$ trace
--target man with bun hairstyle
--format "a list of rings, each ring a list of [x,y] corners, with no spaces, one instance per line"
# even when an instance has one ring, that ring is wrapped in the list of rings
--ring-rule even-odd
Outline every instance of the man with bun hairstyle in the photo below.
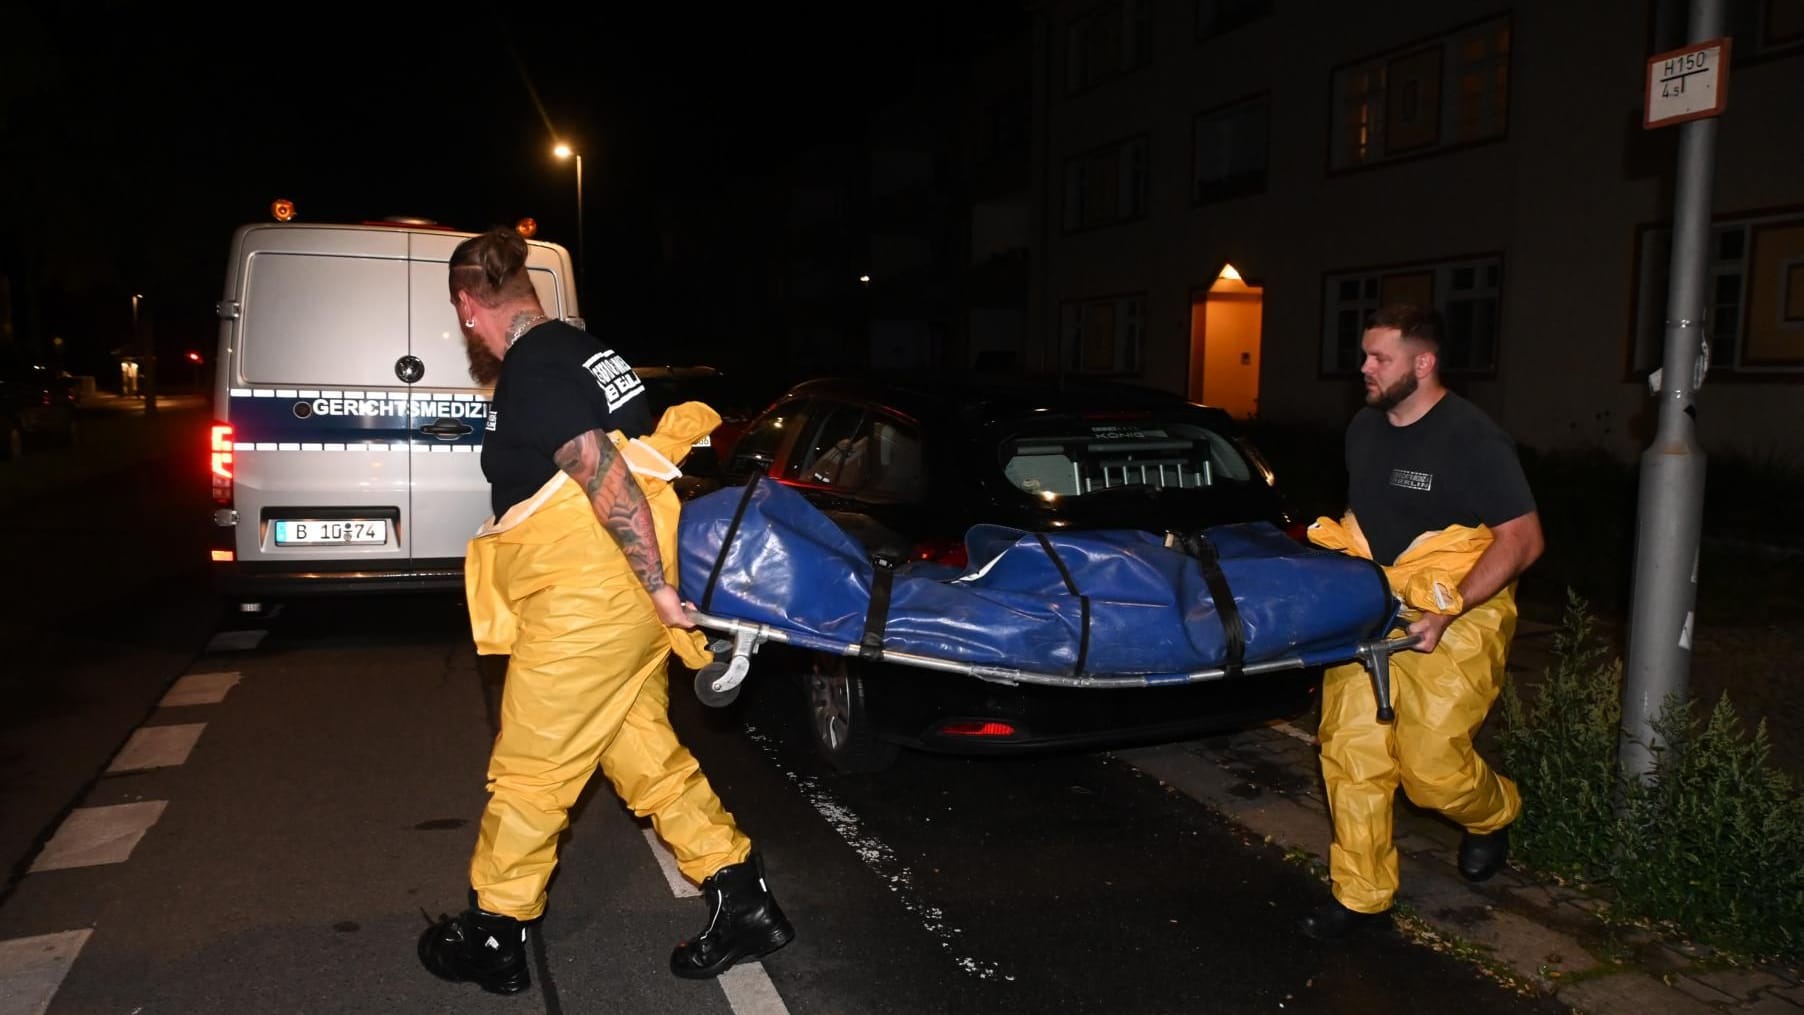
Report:
[[[526,267],[527,243],[512,229],[495,229],[461,242],[450,258],[449,287],[478,381],[498,372],[481,455],[494,515],[469,545],[465,586],[478,652],[511,656],[487,778],[490,795],[470,865],[471,907],[426,929],[418,943],[425,968],[447,980],[472,981],[490,992],[513,993],[529,987],[526,927],[541,916],[569,809],[598,767],[635,814],[649,817],[685,875],[701,885],[710,914],[704,930],[676,946],[669,963],[676,976],[702,979],[788,944],[795,933],[763,880],[761,861],[669,723],[666,665],[672,650],[693,666],[710,660],[675,588],[678,497],[668,483],[684,453],[720,420],[701,402],[674,406],[653,429],[644,387],[625,360],[600,340],[543,312]]]

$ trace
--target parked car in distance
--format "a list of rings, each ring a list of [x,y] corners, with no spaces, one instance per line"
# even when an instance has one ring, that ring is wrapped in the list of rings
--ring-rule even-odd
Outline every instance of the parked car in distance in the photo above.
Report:
[[[0,355],[0,459],[18,458],[30,449],[46,444],[71,445],[76,439],[75,389],[69,378],[52,368],[13,356]]]
[[[1105,383],[937,374],[880,378],[821,378],[795,385],[749,424],[722,464],[722,484],[739,486],[760,472],[798,491],[878,557],[966,566],[963,536],[974,523],[993,523],[1029,530],[1125,528],[1185,533],[1217,524],[1266,520],[1302,539],[1303,524],[1291,514],[1266,463],[1226,413],[1148,389]],[[1319,682],[1319,670],[1168,687],[1107,690],[998,685],[966,677],[805,652],[794,662],[805,683],[809,725],[820,753],[843,771],[873,771],[888,766],[902,746],[963,753],[1000,753],[1068,746],[1110,746],[1180,738],[1298,714],[1306,709]]]

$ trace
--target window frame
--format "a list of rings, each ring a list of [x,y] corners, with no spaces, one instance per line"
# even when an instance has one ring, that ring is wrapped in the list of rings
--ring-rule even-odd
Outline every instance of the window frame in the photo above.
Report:
[[[1061,212],[1062,235],[1073,235],[1117,227],[1147,219],[1151,203],[1151,132],[1141,132],[1083,150],[1066,158],[1064,164]],[[1072,224],[1072,203],[1075,192],[1082,192],[1073,173],[1080,164],[1113,152],[1118,161],[1131,161],[1128,154],[1136,144],[1141,148],[1139,207],[1134,213],[1091,224]]]
[[[1139,377],[1144,369],[1147,311],[1147,290],[1137,290],[1104,294],[1083,298],[1060,300],[1058,312],[1058,368],[1060,372],[1089,377]],[[1108,303],[1118,308],[1130,304],[1138,310],[1128,318],[1134,323],[1129,337],[1125,344],[1118,336],[1112,366],[1108,369],[1090,369],[1081,365],[1083,341],[1084,309]],[[1076,330],[1072,331],[1067,324],[1067,314],[1074,309],[1078,312]]]
[[[1705,267],[1705,337],[1711,344],[1708,380],[1731,383],[1804,383],[1804,358],[1793,364],[1743,364],[1749,334],[1755,267],[1752,263],[1758,231],[1763,227],[1804,227],[1804,204],[1713,215],[1710,226],[1710,254]],[[1666,274],[1670,269],[1671,220],[1660,220],[1636,224],[1629,274],[1628,319],[1624,334],[1623,380],[1640,383],[1663,365],[1665,349],[1665,317],[1669,295]],[[1741,277],[1737,292],[1735,329],[1729,357],[1722,357],[1717,330],[1717,279],[1733,275]],[[1739,258],[1720,257],[1720,236],[1732,229],[1742,232]],[[1650,238],[1663,233],[1664,263],[1648,263]],[[1651,295],[1646,288],[1654,278],[1661,283]]]
[[[1191,207],[1199,207],[1266,193],[1269,187],[1272,136],[1272,91],[1266,90],[1196,112],[1191,119],[1191,164],[1189,178],[1189,203]],[[1199,129],[1206,120],[1220,119],[1242,108],[1262,105],[1264,113],[1264,144],[1261,153],[1261,163],[1256,182],[1220,187],[1218,191],[1206,197],[1199,193],[1200,185],[1198,170],[1199,156]],[[1223,177],[1224,182],[1235,177]]]
[[[1065,23],[1062,35],[1064,45],[1060,69],[1063,73],[1061,93],[1067,98],[1073,98],[1101,88],[1151,66],[1153,62],[1153,41],[1156,36],[1153,0],[1098,0],[1079,11]],[[1110,7],[1119,7],[1122,27],[1123,62],[1118,70],[1108,74],[1092,77],[1087,74],[1081,83],[1073,83],[1077,34],[1081,26],[1097,23],[1101,15]],[[1128,29],[1137,23],[1136,12],[1144,12],[1144,36],[1130,41]]]
[[[1354,266],[1323,271],[1319,290],[1322,310],[1317,334],[1318,380],[1339,380],[1358,375],[1360,369],[1359,356],[1350,368],[1330,367],[1329,352],[1340,348],[1337,331],[1331,339],[1331,329],[1337,329],[1339,312],[1350,309],[1361,313],[1361,335],[1364,330],[1363,321],[1385,303],[1383,287],[1386,279],[1432,270],[1435,284],[1432,305],[1446,323],[1450,295],[1455,292],[1481,292],[1496,305],[1495,326],[1490,362],[1483,367],[1451,366],[1443,357],[1439,368],[1442,376],[1481,380],[1496,378],[1504,356],[1506,293],[1508,282],[1507,259],[1503,250],[1490,250],[1444,257],[1368,266]],[[1440,283],[1443,277],[1466,267],[1480,272],[1494,265],[1498,276],[1494,286],[1480,285],[1468,290],[1454,290]],[[1361,295],[1352,305],[1330,299],[1330,288],[1353,279],[1360,280]],[[1365,294],[1369,283],[1375,291],[1370,295]]]
[[[1366,56],[1340,63],[1330,69],[1328,87],[1328,131],[1324,164],[1326,174],[1331,177],[1366,171],[1409,161],[1442,156],[1508,140],[1514,103],[1509,96],[1515,85],[1518,41],[1513,11],[1504,9]],[[1437,139],[1432,143],[1414,147],[1400,153],[1339,164],[1344,132],[1342,76],[1362,67],[1385,69],[1397,60],[1437,51],[1441,59],[1437,96],[1441,106]],[[1496,133],[1464,141],[1457,139],[1458,78],[1461,65],[1458,60],[1457,42],[1478,28],[1499,22],[1508,32],[1509,48],[1501,60],[1505,73],[1502,108]],[[1388,104],[1388,83],[1376,92],[1380,105]],[[1386,129],[1382,121],[1372,128],[1375,134]]]

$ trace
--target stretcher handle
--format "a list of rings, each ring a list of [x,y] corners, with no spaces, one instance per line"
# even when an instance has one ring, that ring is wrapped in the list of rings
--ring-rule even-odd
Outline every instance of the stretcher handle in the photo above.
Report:
[[[1395,720],[1395,713],[1392,701],[1389,665],[1390,656],[1397,651],[1411,650],[1421,642],[1421,636],[1417,634],[1407,634],[1400,638],[1375,640],[1363,643],[1359,647],[1358,652],[1361,663],[1366,667],[1373,683],[1377,707],[1377,720],[1387,725]]]

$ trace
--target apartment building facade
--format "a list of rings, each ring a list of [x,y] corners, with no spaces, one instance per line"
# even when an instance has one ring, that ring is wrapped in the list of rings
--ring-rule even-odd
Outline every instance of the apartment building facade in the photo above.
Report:
[[[1686,4],[1669,0],[1603,2],[1424,0],[1332,5],[1273,0],[1054,0],[1034,5],[1031,263],[1022,358],[1027,366],[1126,379],[1278,422],[1335,424],[1357,406],[1358,339],[1366,314],[1400,298],[1437,305],[1450,325],[1442,363],[1452,385],[1492,413],[1523,443],[1542,448],[1601,446],[1623,457],[1645,448],[1655,412],[1645,377],[1660,363],[1678,130],[1641,127],[1646,57],[1684,43]],[[1699,433],[1709,449],[1804,457],[1804,137],[1804,0],[1727,0],[1734,43],[1728,107],[1717,126],[1707,321],[1712,366],[1698,395]]]

